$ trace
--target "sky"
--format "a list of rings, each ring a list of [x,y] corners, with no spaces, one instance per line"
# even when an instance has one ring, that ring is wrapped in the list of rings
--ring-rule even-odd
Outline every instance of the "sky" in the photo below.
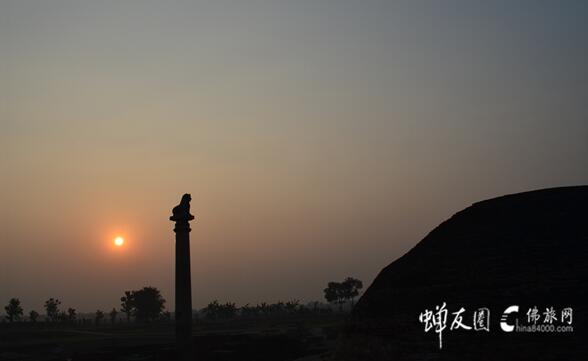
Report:
[[[124,291],[149,285],[159,288],[173,311],[174,232],[168,217],[183,193],[192,193],[191,265],[194,308],[201,308],[214,299],[242,304],[297,299],[304,301],[322,300],[327,282],[353,275],[368,286],[381,269],[407,251],[443,220],[478,200],[534,189],[588,183],[588,3],[584,1],[217,1],[61,1],[0,0],[0,305],[17,296],[26,310],[42,311],[43,301],[53,296],[82,313],[117,307]],[[125,237],[124,247],[113,247],[116,235]]]

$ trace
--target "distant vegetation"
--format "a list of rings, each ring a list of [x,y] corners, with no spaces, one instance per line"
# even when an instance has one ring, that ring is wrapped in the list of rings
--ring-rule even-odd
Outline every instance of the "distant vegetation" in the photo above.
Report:
[[[59,316],[60,310],[59,312],[59,307],[61,303],[62,302],[57,299],[51,298],[45,302],[44,306],[48,320],[52,321],[53,322],[57,321]]]
[[[211,320],[220,320],[236,318],[244,318],[248,319],[257,318],[269,318],[279,316],[299,315],[315,313],[331,313],[332,309],[327,305],[322,304],[318,302],[313,302],[307,305],[303,305],[297,300],[293,300],[285,302],[280,301],[270,304],[263,302],[253,306],[249,304],[240,307],[236,307],[235,303],[228,302],[222,304],[215,300],[207,305],[205,308],[201,309],[199,313],[204,319]]]
[[[165,301],[158,289],[153,287],[144,287],[143,289],[131,292],[131,296],[133,313],[137,321],[146,322],[154,321],[162,317]]]
[[[359,294],[359,290],[363,288],[363,284],[360,280],[348,277],[342,282],[329,282],[328,287],[324,289],[324,294],[325,298],[329,303],[338,304],[341,311],[343,306],[347,302],[351,302],[352,307],[355,299]]]
[[[126,315],[126,319],[129,323],[132,318],[138,322],[152,322],[158,320],[170,320],[170,313],[164,311],[165,300],[158,289],[154,287],[145,287],[141,289],[133,291],[125,291],[124,295],[121,299],[121,305],[120,312]],[[45,311],[44,318],[45,323],[54,323],[71,324],[92,322],[97,325],[105,323],[106,313],[101,310],[96,310],[92,316],[80,318],[75,308],[69,308],[66,310],[59,309],[62,303],[59,299],[51,297],[43,303]],[[23,320],[23,310],[19,299],[13,297],[4,308],[6,313],[5,320],[11,323]],[[40,314],[35,310],[31,310],[28,314],[28,321],[34,323],[39,320]],[[118,318],[119,312],[115,307],[108,314],[111,324],[114,324]]]
[[[126,315],[127,322],[130,322],[131,316],[133,313],[134,308],[133,301],[133,296],[131,292],[132,291],[125,291],[125,295],[120,299],[121,301],[121,312],[125,313]]]
[[[36,322],[39,316],[39,313],[37,311],[33,310],[32,309],[29,313],[29,318],[32,323]]]
[[[118,312],[116,309],[116,308],[113,307],[109,314],[112,325],[113,324],[115,323],[117,318]]]
[[[315,301],[307,304],[301,304],[299,300],[294,299],[286,302],[280,301],[273,303],[264,302],[254,305],[247,304],[239,307],[234,303],[230,302],[221,303],[215,300],[202,309],[195,312],[195,318],[200,318],[206,320],[225,320],[237,318],[252,319],[288,316],[332,313],[334,310],[330,305]],[[172,314],[165,310],[165,300],[158,289],[154,287],[145,287],[139,290],[125,291],[120,300],[120,310],[114,308],[108,313],[110,324],[123,321],[118,315],[123,315],[128,324],[133,320],[140,323],[149,323],[159,321],[165,322],[172,319]],[[105,324],[106,312],[97,309],[93,316],[80,317],[75,309],[71,307],[64,311],[60,310],[61,302],[58,298],[50,298],[44,302],[45,316],[43,321],[50,323],[73,324],[93,324],[98,325]],[[325,298],[330,304],[334,305],[339,312],[343,312],[343,305],[347,303],[352,305],[363,285],[360,280],[349,277],[342,282],[329,282],[324,291]],[[6,313],[5,320],[11,323],[23,320],[24,311],[18,298],[12,298],[4,308]],[[28,314],[28,322],[33,323],[38,322],[40,314],[32,309]]]
[[[9,322],[12,322],[17,321],[21,318],[23,314],[23,310],[21,306],[20,305],[20,300],[17,298],[12,298],[7,306],[5,306],[5,310],[7,315],[6,317]]]
[[[104,312],[100,310],[97,310],[95,313],[95,322],[97,325],[101,323],[101,322],[104,318]]]

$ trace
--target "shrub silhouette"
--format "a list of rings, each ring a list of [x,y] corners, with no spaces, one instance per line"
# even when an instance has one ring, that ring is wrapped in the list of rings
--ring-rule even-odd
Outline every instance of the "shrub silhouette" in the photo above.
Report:
[[[114,325],[115,322],[118,314],[118,310],[117,312],[116,308],[113,308],[110,312],[109,314],[111,322]]]
[[[22,317],[23,313],[23,310],[20,304],[20,300],[17,298],[11,298],[9,301],[8,305],[4,308],[6,312],[6,318],[11,324],[13,321],[17,321]]]
[[[97,310],[95,313],[95,322],[97,326],[104,318],[104,312],[100,310]]]
[[[60,313],[59,306],[61,303],[61,301],[57,299],[51,298],[45,302],[44,307],[46,311],[46,314],[49,320],[53,322],[57,321]]]
[[[73,308],[68,308],[67,313],[67,321],[74,323],[77,317],[76,310]]]
[[[35,323],[37,320],[39,316],[39,313],[37,311],[33,310],[32,309],[29,313],[29,318],[31,322]]]
[[[224,304],[220,304],[217,300],[215,300],[208,304],[202,311],[206,318],[211,319],[229,319],[235,317],[237,312],[237,308],[235,304],[228,302]]]

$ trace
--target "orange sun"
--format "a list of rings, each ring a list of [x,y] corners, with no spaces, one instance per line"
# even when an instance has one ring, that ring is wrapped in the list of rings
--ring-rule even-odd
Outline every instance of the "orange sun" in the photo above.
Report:
[[[124,242],[124,238],[119,236],[114,239],[114,245],[118,247],[119,247],[123,246]]]

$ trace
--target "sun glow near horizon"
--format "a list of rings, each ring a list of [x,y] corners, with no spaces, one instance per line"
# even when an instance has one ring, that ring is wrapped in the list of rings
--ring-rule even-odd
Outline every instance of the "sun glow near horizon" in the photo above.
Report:
[[[114,240],[113,242],[116,247],[121,247],[123,246],[125,242],[123,237],[121,236],[117,236]]]

